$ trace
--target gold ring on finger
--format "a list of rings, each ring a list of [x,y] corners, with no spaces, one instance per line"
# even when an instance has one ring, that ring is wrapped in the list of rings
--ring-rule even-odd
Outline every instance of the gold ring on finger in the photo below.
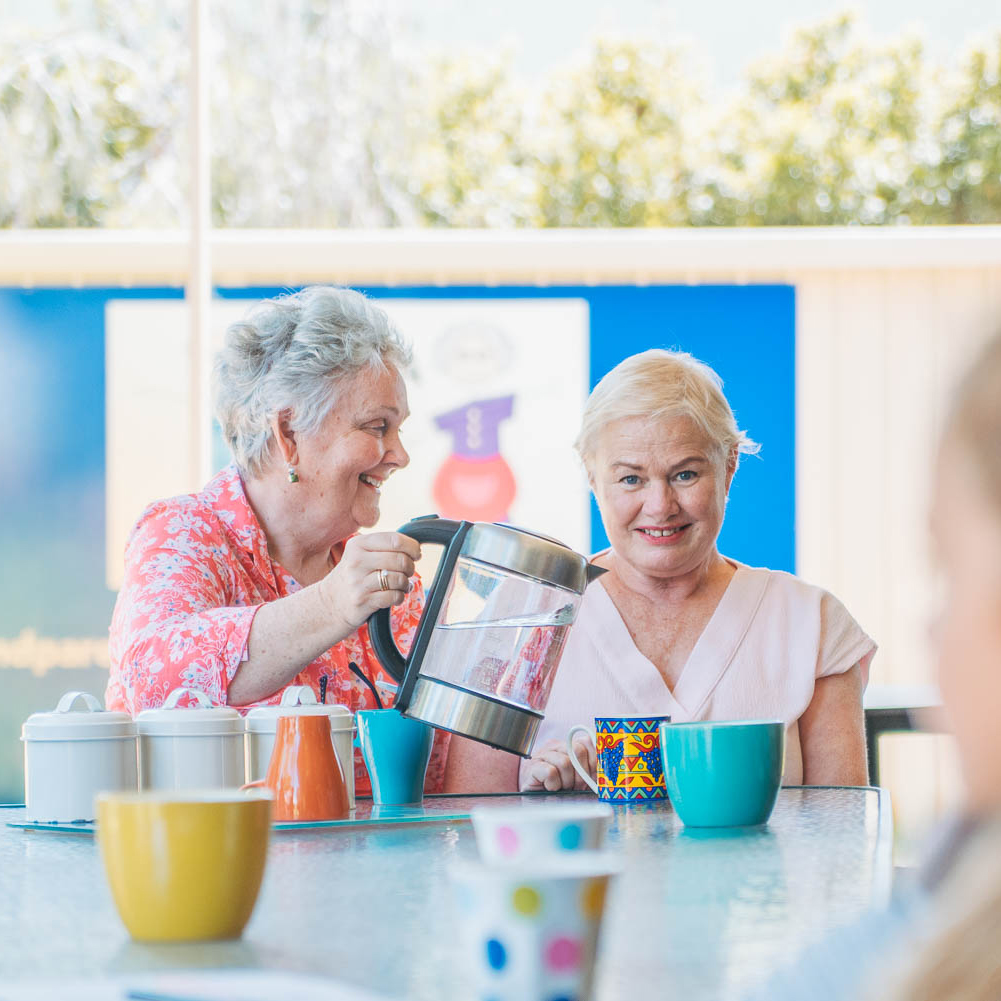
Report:
[[[379,581],[380,589],[384,591],[390,590],[390,586],[387,571],[384,569],[379,569]]]

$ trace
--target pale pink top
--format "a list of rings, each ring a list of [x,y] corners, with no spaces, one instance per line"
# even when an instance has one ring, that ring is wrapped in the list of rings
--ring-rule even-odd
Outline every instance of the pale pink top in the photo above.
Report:
[[[638,650],[620,614],[599,579],[587,588],[564,651],[535,746],[536,750],[552,740],[564,740],[572,725],[583,724],[593,731],[595,716],[642,717],[668,715],[675,721],[750,719],[780,719],[788,724],[784,785],[802,784],[803,770],[798,721],[812,699],[816,678],[842,673],[859,663],[864,685],[876,646],[835,596],[786,572],[750,567],[730,561],[737,569],[687,661],[672,693],[652,663]],[[526,780],[527,758],[521,767],[521,782]]]

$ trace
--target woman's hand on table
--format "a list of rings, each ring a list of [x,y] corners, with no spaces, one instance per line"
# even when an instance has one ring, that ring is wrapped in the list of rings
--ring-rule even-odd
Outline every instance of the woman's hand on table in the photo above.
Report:
[[[536,749],[527,766],[526,777],[522,785],[522,791],[535,791],[586,790],[588,786],[573,767],[564,741],[551,741]],[[579,733],[573,740],[573,749],[578,761],[593,779],[596,775],[597,755],[594,743],[589,737]]]
[[[344,623],[346,635],[359,627],[378,609],[400,604],[411,589],[411,578],[415,572],[415,563],[421,556],[420,545],[414,539],[397,532],[382,532],[355,536],[347,540],[340,561],[320,583],[331,614]]]

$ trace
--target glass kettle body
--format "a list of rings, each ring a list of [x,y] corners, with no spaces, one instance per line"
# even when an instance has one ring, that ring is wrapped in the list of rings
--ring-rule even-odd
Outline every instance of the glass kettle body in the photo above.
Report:
[[[375,613],[368,619],[373,648],[385,668],[401,683],[395,704],[405,715],[523,756],[530,754],[565,643],[587,583],[604,571],[587,563],[585,558],[557,541],[506,525],[449,521],[432,516],[413,520],[399,530],[422,543],[438,543],[445,547],[408,657],[401,656],[392,637],[388,608]]]

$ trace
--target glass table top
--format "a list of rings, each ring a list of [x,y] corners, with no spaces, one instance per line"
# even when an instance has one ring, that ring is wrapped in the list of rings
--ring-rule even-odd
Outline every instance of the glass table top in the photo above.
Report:
[[[242,939],[226,943],[156,946],[132,943],[116,915],[94,839],[0,827],[0,980],[21,977],[117,976],[162,970],[233,967],[294,970],[333,977],[390,997],[450,1001],[468,996],[448,879],[449,868],[459,859],[475,856],[474,832],[465,817],[475,804],[526,804],[574,797],[594,801],[590,794],[427,798],[423,809],[436,823],[367,823],[281,833],[272,839],[262,893]],[[609,895],[599,959],[596,996],[599,1001],[625,1001],[660,984],[664,995],[692,1001],[732,997],[764,978],[775,965],[832,929],[887,901],[892,873],[892,823],[888,798],[880,790],[805,787],[782,789],[772,818],[764,828],[717,832],[685,831],[666,801],[616,807],[607,848],[621,854],[624,866]],[[6,809],[0,820],[19,821],[23,811]]]
[[[347,819],[304,821],[275,821],[272,826],[274,831],[301,831],[315,829],[367,826],[390,826],[395,824],[456,822],[469,819],[470,805],[490,797],[429,796],[420,804],[391,805],[375,804],[370,798],[360,797]],[[25,820],[23,810],[7,815],[7,826],[16,829],[64,834],[80,834],[93,836],[96,831],[95,821],[51,822]],[[22,804],[0,804],[0,809],[9,810],[19,808]]]

